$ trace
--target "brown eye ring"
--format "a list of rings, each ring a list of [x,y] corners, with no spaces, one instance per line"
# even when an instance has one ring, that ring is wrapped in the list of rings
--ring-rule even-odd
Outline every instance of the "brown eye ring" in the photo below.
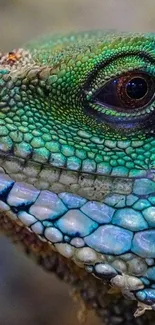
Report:
[[[149,101],[150,99],[150,95],[151,95],[149,90],[153,90],[151,89],[154,88],[152,84],[152,78],[143,73],[135,74],[135,75],[131,73],[128,74],[123,76],[118,79],[118,84],[117,82],[116,90],[118,97],[118,98],[123,105],[125,109],[133,109],[145,106]]]

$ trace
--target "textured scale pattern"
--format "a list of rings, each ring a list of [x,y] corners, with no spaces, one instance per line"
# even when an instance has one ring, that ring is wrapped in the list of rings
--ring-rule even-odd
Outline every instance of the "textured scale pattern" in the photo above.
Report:
[[[100,280],[106,281],[113,287],[119,288],[124,296],[138,301],[138,309],[135,315],[139,315],[147,309],[155,309],[155,98],[155,34],[139,34],[104,32],[95,31],[66,36],[47,38],[29,44],[23,48],[4,54],[0,54],[0,216],[22,225],[31,233],[36,234],[38,239],[49,244],[51,249],[59,253]],[[137,80],[141,88],[137,93],[140,98],[135,99],[136,91],[130,99],[127,86],[130,85],[130,94],[137,86]],[[142,86],[145,88],[144,97]]]

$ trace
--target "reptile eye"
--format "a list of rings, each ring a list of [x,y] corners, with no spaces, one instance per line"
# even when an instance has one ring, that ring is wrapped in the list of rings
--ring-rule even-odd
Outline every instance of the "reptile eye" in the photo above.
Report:
[[[117,109],[122,111],[131,110],[142,108],[148,104],[151,100],[155,92],[155,83],[153,78],[149,75],[145,73],[135,73],[131,72],[124,75],[116,79],[114,79],[109,82],[103,87],[99,91],[94,97],[94,101],[100,105],[109,106]]]

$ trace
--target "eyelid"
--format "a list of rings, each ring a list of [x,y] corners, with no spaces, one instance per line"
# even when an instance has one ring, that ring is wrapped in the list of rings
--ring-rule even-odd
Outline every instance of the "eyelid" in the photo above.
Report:
[[[153,77],[155,77],[155,70],[154,66],[155,66],[154,62],[155,60],[150,56],[152,55],[145,55],[144,53],[140,53],[136,51],[135,52],[131,51],[133,52],[127,54],[115,55],[109,59],[106,60],[96,65],[94,69],[88,74],[86,82],[83,84],[82,88],[82,92],[86,99],[90,101],[93,96],[93,95],[109,81],[113,79],[119,78],[122,74],[129,73],[127,72],[134,71],[132,72],[138,71],[149,74]]]
[[[97,74],[100,70],[108,68],[111,65],[113,65],[118,62],[119,59],[125,60],[131,58],[137,58],[137,62],[139,61],[140,62],[141,60],[141,65],[138,66],[138,63],[137,65],[137,69],[131,66],[126,68],[126,72],[125,70],[120,72],[121,73],[116,76],[118,76],[129,71],[129,69],[134,70],[132,71],[139,70],[139,72],[141,68],[151,65],[154,67],[155,63],[155,59],[151,56],[151,54],[141,51],[140,53],[139,50],[132,51],[134,50],[129,48],[127,53],[125,49],[125,51],[123,54],[122,50],[121,48],[121,53],[118,53],[118,51],[109,57],[109,54],[107,59],[105,59],[105,53],[104,56],[104,61],[99,63],[98,64],[89,74],[85,87],[86,85],[86,87],[92,82],[90,81],[95,79]],[[109,80],[111,79],[109,76]]]

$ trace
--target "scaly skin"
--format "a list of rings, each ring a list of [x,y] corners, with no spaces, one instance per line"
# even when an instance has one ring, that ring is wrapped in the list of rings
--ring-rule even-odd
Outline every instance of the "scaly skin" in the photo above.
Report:
[[[105,280],[112,286],[117,288],[130,299],[138,301],[138,309],[135,315],[139,315],[147,309],[155,309],[155,129],[154,125],[155,117],[155,34],[136,34],[105,32],[91,32],[66,36],[43,39],[39,42],[30,43],[24,48],[5,54],[0,54],[0,202],[1,228],[6,231],[11,228],[16,235],[24,228],[31,242],[31,236],[35,236],[38,245],[45,245],[42,255],[46,256],[46,244],[48,252],[54,250],[65,257],[66,265],[69,261],[80,272],[87,272],[101,280]]]

